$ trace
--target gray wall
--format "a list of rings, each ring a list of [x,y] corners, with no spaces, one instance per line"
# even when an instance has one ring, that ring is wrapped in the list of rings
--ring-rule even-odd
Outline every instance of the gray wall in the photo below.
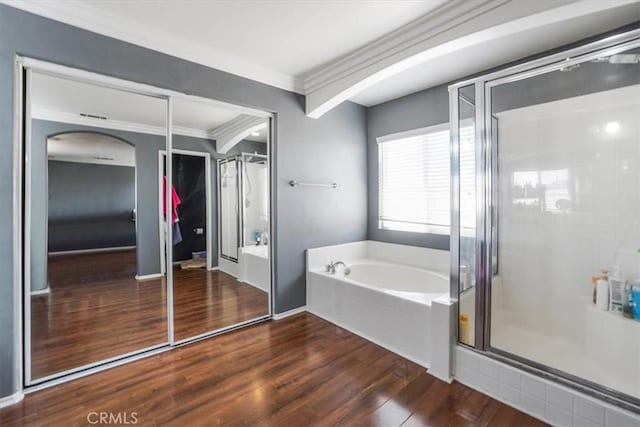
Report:
[[[48,252],[134,246],[136,242],[136,234],[133,212],[135,208],[135,167],[104,164],[81,163],[77,162],[48,160]]]
[[[311,247],[366,239],[366,108],[348,102],[344,103],[317,120],[305,117],[303,96],[79,29],[0,5],[0,88],[0,191],[0,214],[8,220],[0,222],[0,350],[0,397],[11,394],[19,388],[19,381],[14,370],[14,321],[17,308],[14,304],[14,261],[12,249],[13,229],[19,225],[12,218],[15,177],[13,172],[14,66],[16,53],[173,90],[262,109],[276,113],[276,153],[272,163],[276,169],[276,208],[277,212],[275,244],[276,256],[275,313],[281,312],[304,305],[306,301],[304,249]],[[340,189],[290,188],[286,183],[292,179],[340,183]]]
[[[640,84],[640,67],[636,64],[610,64],[606,62],[591,62],[582,64],[577,68],[564,72],[558,71],[498,86],[492,90],[493,113],[498,113],[504,111],[588,94],[602,91],[611,90],[631,85]],[[640,53],[640,49],[635,49],[632,53]]]
[[[449,249],[449,236],[388,230],[378,229],[378,156],[377,137],[428,126],[449,122],[448,91],[446,86],[439,86],[412,94],[369,108],[367,114],[368,144],[368,239],[380,241],[441,249]]]
[[[224,156],[220,155],[220,156],[225,157],[229,157],[233,155],[243,153],[241,152],[250,153],[267,154],[267,144],[255,141],[248,140],[244,140],[239,143],[230,149]]]
[[[394,133],[449,122],[449,102],[447,85],[441,85],[371,107],[367,110],[368,151],[368,239],[442,249],[449,249],[449,236],[382,230],[378,229],[378,166],[377,137]],[[558,100],[605,90],[609,90],[635,84],[640,84],[640,73],[637,65],[614,65],[606,63],[587,63],[568,72],[556,72],[496,87],[493,92],[493,113]],[[467,116],[473,111],[468,107]],[[640,49],[633,51],[639,53]]]

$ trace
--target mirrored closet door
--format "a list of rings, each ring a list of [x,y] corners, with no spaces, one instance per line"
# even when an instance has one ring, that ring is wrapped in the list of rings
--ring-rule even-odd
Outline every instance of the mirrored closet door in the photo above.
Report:
[[[174,99],[173,104],[173,130],[171,164],[171,197],[173,207],[169,221],[171,226],[171,240],[166,249],[172,254],[174,337],[178,343],[268,316],[270,304],[269,217],[268,119],[229,105],[195,100]]]
[[[123,363],[138,356],[270,318],[271,310],[271,222],[269,148],[271,141],[271,115],[266,112],[150,87],[21,57],[23,91],[24,202],[24,383],[28,387],[56,379],[83,375],[108,364]]]
[[[166,148],[167,100],[111,88],[84,81],[28,70],[25,74],[25,158],[25,253],[27,259],[25,277],[25,383],[29,385],[168,344],[167,291],[164,275],[161,270],[162,258],[158,225],[162,203],[158,191],[158,153]]]

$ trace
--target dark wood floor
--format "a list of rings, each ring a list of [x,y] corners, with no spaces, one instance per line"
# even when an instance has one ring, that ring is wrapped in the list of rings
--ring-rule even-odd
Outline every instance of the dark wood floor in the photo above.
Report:
[[[92,412],[135,415],[139,425],[198,426],[303,426],[311,425],[383,426],[539,426],[543,423],[458,383],[447,384],[431,376],[419,366],[310,314],[305,313],[278,322],[270,321],[202,341],[51,388],[28,394],[21,403],[0,410],[0,426],[64,426],[87,425],[87,415]]]
[[[192,270],[184,270],[176,269],[174,275],[174,317],[175,339],[179,340],[263,316],[268,315],[268,293],[245,283],[238,282],[236,278],[220,271],[208,272],[202,269]]]
[[[32,311],[31,321],[32,329],[32,378],[38,378],[167,342],[166,288],[164,279],[135,281],[136,267],[135,250],[92,254],[52,256],[49,261],[50,293],[31,297]],[[239,282],[228,274],[217,271],[175,269],[174,288],[175,335],[178,340],[268,314],[268,297],[266,293],[252,286]]]

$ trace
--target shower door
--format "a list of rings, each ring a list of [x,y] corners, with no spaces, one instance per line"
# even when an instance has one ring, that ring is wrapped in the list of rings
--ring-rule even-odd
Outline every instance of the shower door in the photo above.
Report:
[[[488,142],[497,146],[492,166],[500,172],[494,185],[499,189],[493,201],[499,213],[497,238],[490,243],[500,249],[500,273],[491,277],[490,345],[493,349],[622,393],[640,399],[640,322],[625,318],[607,291],[601,308],[594,303],[592,277],[601,275],[603,270],[618,271],[622,280],[635,281],[639,274],[637,248],[640,241],[640,187],[638,180],[640,155],[640,64],[619,64],[623,54],[637,55],[640,50],[635,48],[621,54],[615,53],[530,77],[492,81],[487,86],[487,112],[498,118]]]
[[[220,244],[220,257],[237,263],[238,259],[238,245],[240,238],[240,228],[239,215],[240,209],[238,193],[239,193],[240,177],[239,161],[235,158],[219,160],[218,166],[219,180],[219,201],[220,205],[219,214]]]
[[[606,40],[450,87],[452,135],[453,197],[459,207],[452,222],[452,271],[452,295],[459,300],[458,342],[506,362],[539,371],[561,383],[634,408],[640,408],[640,315],[634,318],[633,309],[625,309],[633,285],[640,290],[640,254],[640,40],[637,33]],[[475,136],[464,141],[465,109],[472,106],[475,114]],[[608,291],[595,292],[593,283],[600,277]],[[475,230],[462,217],[472,210]],[[471,172],[475,187],[463,183]],[[465,155],[473,166],[464,167]],[[466,143],[476,148],[465,153]],[[615,283],[627,284],[616,291]]]

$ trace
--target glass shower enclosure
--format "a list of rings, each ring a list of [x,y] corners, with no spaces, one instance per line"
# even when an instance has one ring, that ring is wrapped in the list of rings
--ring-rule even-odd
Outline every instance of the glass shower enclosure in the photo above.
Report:
[[[640,176],[640,30],[635,30],[450,86],[450,106],[452,137],[452,297],[458,300],[458,343],[480,352],[636,410],[640,407]]]

